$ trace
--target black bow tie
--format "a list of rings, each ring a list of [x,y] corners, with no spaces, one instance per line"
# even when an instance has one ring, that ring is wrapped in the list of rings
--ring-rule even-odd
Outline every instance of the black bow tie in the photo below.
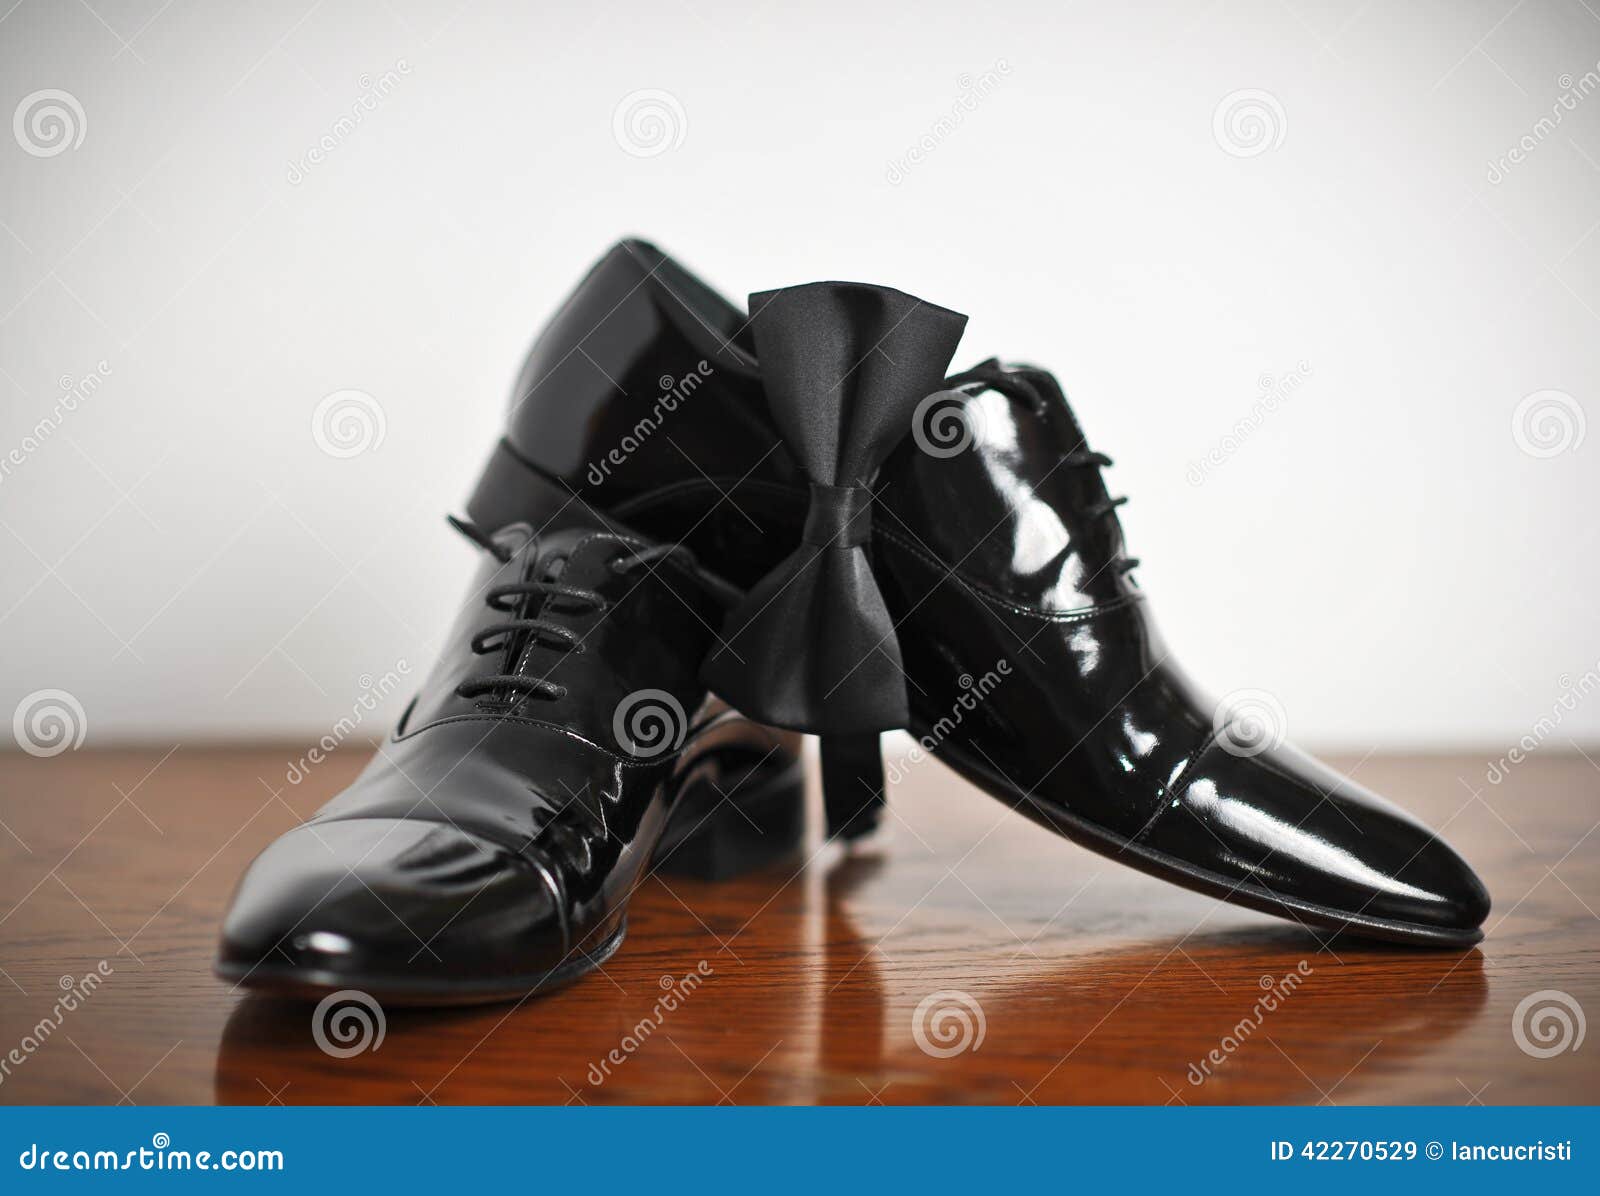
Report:
[[[751,295],[752,329],[767,399],[779,434],[810,482],[810,503],[799,547],[752,588],[725,623],[723,640],[702,667],[705,682],[744,714],[763,723],[822,735],[824,783],[831,831],[851,838],[872,828],[882,801],[883,780],[877,733],[907,725],[909,710],[899,643],[869,556],[874,481],[884,461],[908,432],[919,401],[939,390],[967,318],[893,289],[829,281]]]

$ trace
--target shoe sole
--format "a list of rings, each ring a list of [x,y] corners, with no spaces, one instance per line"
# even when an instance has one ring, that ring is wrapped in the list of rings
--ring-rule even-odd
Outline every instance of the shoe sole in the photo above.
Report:
[[[1473,946],[1484,938],[1481,928],[1450,928],[1375,917],[1276,894],[1265,887],[1235,880],[1149,848],[1071,814],[1047,805],[946,745],[937,754],[952,769],[1000,801],[1077,844],[1147,874],[1222,901],[1330,931],[1412,946],[1457,949]]]
[[[216,961],[212,972],[220,979],[242,985],[253,992],[292,999],[317,1000],[342,990],[357,990],[388,1006],[448,1006],[500,1003],[548,993],[572,983],[607,962],[622,945],[626,932],[626,919],[598,949],[540,973],[522,977],[495,978],[491,980],[453,982],[447,987],[409,982],[399,977],[353,974],[278,965],[247,966]]]

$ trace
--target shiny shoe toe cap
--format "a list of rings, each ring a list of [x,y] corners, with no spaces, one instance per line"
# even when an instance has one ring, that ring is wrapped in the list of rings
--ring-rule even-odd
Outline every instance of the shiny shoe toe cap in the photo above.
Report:
[[[566,930],[548,876],[525,858],[447,823],[378,818],[314,822],[297,827],[270,845],[247,869],[225,917],[216,965],[223,977],[274,988],[301,977],[309,988],[336,985],[418,992],[524,979],[558,964],[567,951]]]
[[[1406,812],[1296,750],[1284,745],[1256,755],[1236,756],[1214,746],[1197,761],[1179,798],[1158,815],[1144,843],[1293,904],[1322,911],[1325,926],[1346,918],[1353,931],[1413,927],[1420,935],[1473,941],[1490,908],[1490,896],[1476,873],[1440,836]]]

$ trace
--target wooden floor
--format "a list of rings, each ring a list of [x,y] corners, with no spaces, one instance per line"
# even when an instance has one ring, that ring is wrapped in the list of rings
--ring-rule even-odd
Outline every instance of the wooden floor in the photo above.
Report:
[[[875,845],[848,855],[833,847],[726,886],[650,880],[633,901],[629,939],[603,972],[541,1000],[453,1011],[386,1009],[382,1043],[347,1058],[324,1053],[312,1035],[312,1007],[234,993],[207,970],[220,911],[251,856],[343,785],[362,762],[358,752],[334,758],[294,788],[281,782],[291,750],[183,749],[0,757],[0,1103],[682,1102],[995,1103],[1551,1103],[1600,1101],[1600,1026],[1581,1047],[1540,1058],[1519,1047],[1513,1012],[1532,993],[1600,1016],[1600,770],[1582,755],[1538,754],[1491,787],[1481,757],[1366,758],[1355,775],[1431,820],[1481,870],[1496,901],[1484,945],[1466,953],[1425,953],[1340,941],[1324,946],[1298,927],[1181,892],[1052,837],[926,760],[893,793],[890,826]],[[62,988],[103,964],[104,982],[52,1025]],[[1559,1022],[1529,1013],[1528,1047]],[[1261,1009],[1268,985],[1283,995]]]

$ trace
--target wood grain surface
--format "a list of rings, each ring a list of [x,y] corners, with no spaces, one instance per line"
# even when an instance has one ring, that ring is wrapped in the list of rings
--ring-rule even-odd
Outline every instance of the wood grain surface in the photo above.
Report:
[[[1183,892],[1052,837],[931,762],[916,764],[893,792],[888,828],[863,848],[816,847],[763,873],[719,886],[653,877],[634,898],[627,941],[605,968],[561,992],[522,1003],[451,1010],[383,1009],[383,1040],[346,1058],[318,1047],[311,1006],[246,995],[211,977],[209,963],[221,910],[248,859],[349,781],[364,753],[343,751],[293,787],[282,779],[296,749],[183,748],[0,758],[0,1103],[947,1103],[1556,1103],[1600,1100],[1600,1033],[1551,1053],[1539,1035],[1561,1033],[1559,1004],[1600,1015],[1600,769],[1583,754],[1540,753],[1491,786],[1481,756],[1382,757],[1333,761],[1438,826],[1483,874],[1496,902],[1483,946],[1461,954],[1320,941],[1301,928]],[[104,983],[57,1017],[63,986],[101,966]],[[1263,1010],[1264,985],[1286,993]]]

